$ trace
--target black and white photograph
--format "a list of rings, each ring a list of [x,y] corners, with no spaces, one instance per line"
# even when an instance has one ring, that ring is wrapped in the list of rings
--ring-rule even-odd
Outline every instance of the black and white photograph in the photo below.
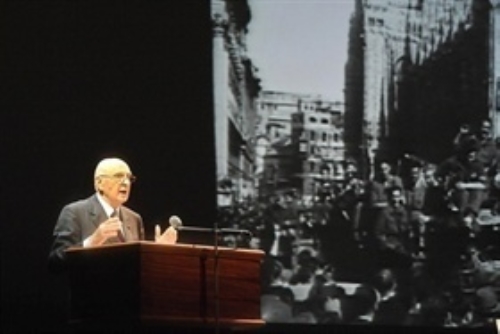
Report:
[[[500,5],[497,1],[385,0],[264,0],[234,1],[212,0],[214,95],[218,219],[220,226],[250,230],[253,238],[228,237],[228,242],[263,250],[261,316],[269,323],[350,324],[452,328],[493,328],[500,311],[500,214],[499,210],[500,164],[500,89]]]

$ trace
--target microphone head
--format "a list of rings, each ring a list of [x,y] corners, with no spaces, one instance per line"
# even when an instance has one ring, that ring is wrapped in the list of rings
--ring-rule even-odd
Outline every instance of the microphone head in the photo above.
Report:
[[[169,218],[169,222],[170,226],[171,226],[177,229],[178,228],[182,226],[182,222],[180,218],[178,216],[174,215]]]

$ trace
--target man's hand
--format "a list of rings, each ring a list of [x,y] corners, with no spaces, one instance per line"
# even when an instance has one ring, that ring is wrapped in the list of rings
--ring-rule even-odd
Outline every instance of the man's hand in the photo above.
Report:
[[[163,234],[161,234],[161,229],[159,225],[155,225],[155,242],[165,244],[174,244],[176,243],[178,238],[178,234],[177,230],[173,227],[171,226],[167,228]]]
[[[88,246],[98,246],[104,244],[109,238],[117,237],[119,232],[122,228],[122,223],[118,217],[113,217],[101,223],[91,236],[89,240]]]

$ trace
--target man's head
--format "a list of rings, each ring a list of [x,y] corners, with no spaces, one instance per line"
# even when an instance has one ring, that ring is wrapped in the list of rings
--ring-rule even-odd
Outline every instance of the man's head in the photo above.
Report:
[[[345,171],[346,177],[350,178],[354,177],[357,173],[357,168],[354,162],[348,162],[346,166]]]
[[[480,148],[480,144],[477,139],[473,137],[471,137],[464,139],[459,145],[459,150],[458,154],[460,159],[470,162],[475,160],[477,156],[477,154]]]
[[[480,127],[480,134],[481,138],[488,138],[491,136],[492,124],[490,120],[488,119],[486,119],[482,121]]]
[[[131,188],[131,184],[135,179],[128,165],[123,160],[116,158],[108,158],[99,162],[95,170],[94,177],[94,183],[96,191],[113,207],[116,208],[125,203],[129,197]]]
[[[366,284],[362,284],[356,288],[354,292],[351,296],[352,305],[355,317],[372,314],[376,310],[378,302],[377,294],[375,290],[370,285]]]
[[[418,165],[414,165],[410,167],[410,173],[409,171],[411,181],[414,185],[422,176],[422,167]]]
[[[386,177],[390,176],[391,172],[392,169],[390,163],[386,161],[381,161],[379,165],[380,167],[380,171],[382,175],[382,176]]]
[[[431,164],[425,167],[423,174],[424,179],[427,185],[432,186],[436,186],[438,181],[437,182],[436,176],[436,172],[437,168],[435,165]]]
[[[373,284],[373,286],[383,297],[391,291],[395,291],[397,284],[396,276],[393,270],[388,268],[384,268],[376,273]]]
[[[404,197],[402,188],[398,186],[394,186],[389,188],[388,187],[387,191],[389,202],[392,206],[397,207],[401,206],[404,202]]]

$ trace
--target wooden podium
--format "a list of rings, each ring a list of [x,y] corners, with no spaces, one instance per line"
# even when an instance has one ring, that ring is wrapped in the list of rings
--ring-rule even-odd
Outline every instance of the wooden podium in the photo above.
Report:
[[[204,326],[216,326],[235,329],[255,328],[265,324],[261,318],[260,301],[260,266],[264,255],[262,251],[247,249],[236,249],[220,247],[216,251],[214,247],[188,244],[165,245],[142,241],[89,248],[74,248],[67,250],[71,295],[71,318],[73,322],[128,321],[135,321],[142,324]]]

